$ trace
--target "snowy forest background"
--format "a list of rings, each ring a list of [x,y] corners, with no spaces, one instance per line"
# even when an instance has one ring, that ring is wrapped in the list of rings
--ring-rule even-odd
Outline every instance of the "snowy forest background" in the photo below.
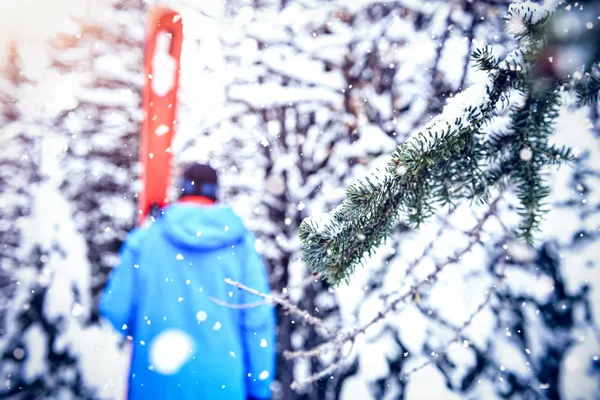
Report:
[[[567,93],[553,142],[572,146],[578,158],[570,165],[548,170],[552,188],[547,215],[533,251],[507,237],[515,223],[515,198],[508,189],[491,209],[466,203],[442,212],[417,231],[403,227],[354,274],[349,284],[334,288],[313,279],[300,257],[301,247],[296,233],[303,218],[329,210],[341,202],[347,186],[387,156],[416,130],[440,112],[448,99],[480,78],[469,64],[469,53],[487,43],[499,54],[507,54],[516,44],[504,31],[503,19],[509,3],[502,0],[416,1],[234,0],[216,1],[173,0],[161,2],[181,12],[184,24],[179,121],[173,150],[178,163],[209,160],[221,173],[224,201],[234,207],[259,238],[258,246],[268,266],[272,290],[341,331],[364,324],[385,307],[389,293],[428,275],[440,262],[449,264],[434,284],[358,337],[338,369],[313,383],[291,390],[289,386],[331,366],[332,356],[286,359],[282,353],[310,348],[327,340],[325,333],[305,324],[299,317],[278,309],[278,369],[274,399],[437,398],[600,399],[600,277],[598,273],[600,224],[600,125],[598,104],[576,109]],[[0,21],[0,398],[120,398],[127,367],[121,339],[98,317],[98,297],[117,258],[118,249],[135,222],[140,121],[142,48],[146,12],[152,3],[139,0],[58,0],[51,2],[3,0]],[[507,110],[501,110],[488,131],[499,131],[507,119]]]

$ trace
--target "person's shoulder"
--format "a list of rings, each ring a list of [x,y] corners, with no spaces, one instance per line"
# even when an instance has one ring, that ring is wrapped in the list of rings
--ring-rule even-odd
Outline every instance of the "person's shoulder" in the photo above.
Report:
[[[247,230],[243,236],[242,239],[244,244],[246,248],[253,251],[257,251],[256,245],[257,239],[256,235],[249,230]]]
[[[137,226],[130,231],[126,239],[125,243],[127,247],[133,250],[136,250],[140,248],[148,236],[155,227],[156,223],[149,224],[144,224],[141,226]]]

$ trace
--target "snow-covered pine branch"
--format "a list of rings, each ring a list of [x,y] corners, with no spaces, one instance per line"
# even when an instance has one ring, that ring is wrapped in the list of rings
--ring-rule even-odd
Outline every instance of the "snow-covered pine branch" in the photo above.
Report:
[[[530,241],[544,211],[542,204],[547,192],[540,171],[544,166],[571,159],[567,149],[556,149],[547,145],[560,102],[560,81],[538,82],[535,67],[536,57],[544,42],[544,26],[553,11],[553,4],[543,7],[534,4],[524,3],[511,6],[507,19],[510,30],[519,40],[519,45],[500,62],[487,47],[473,52],[473,60],[476,66],[487,73],[487,78],[449,100],[442,113],[404,143],[392,154],[385,169],[377,168],[349,187],[341,205],[327,215],[305,219],[299,229],[299,235],[304,245],[303,258],[313,272],[321,273],[331,282],[337,284],[348,279],[357,264],[361,263],[365,254],[371,254],[392,232],[400,221],[416,228],[432,215],[440,205],[452,204],[462,198],[477,202],[486,201],[492,188],[504,186],[507,182],[515,184],[522,206],[520,213],[523,220],[518,233]],[[506,107],[509,103],[509,95],[516,91],[526,98],[525,104],[512,110],[510,129],[514,134],[510,157],[506,157],[506,147],[494,147],[495,136],[486,137],[482,128],[495,116],[499,102]]]

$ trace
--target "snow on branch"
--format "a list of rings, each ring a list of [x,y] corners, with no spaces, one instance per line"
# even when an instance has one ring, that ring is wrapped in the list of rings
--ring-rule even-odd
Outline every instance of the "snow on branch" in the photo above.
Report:
[[[523,220],[518,233],[530,242],[538,226],[543,209],[542,205],[546,192],[543,178],[538,172],[547,165],[570,160],[567,149],[547,149],[547,143],[557,116],[556,109],[560,103],[560,82],[550,82],[544,87],[533,85],[535,56],[544,44],[543,27],[552,11],[552,6],[537,7],[534,3],[511,7],[509,18],[518,18],[525,22],[522,36],[528,39],[520,42],[519,47],[500,61],[492,53],[488,47],[473,52],[473,60],[476,66],[487,73],[487,78],[449,100],[442,113],[404,143],[392,154],[385,169],[374,169],[349,187],[345,199],[336,209],[325,215],[306,218],[299,228],[299,236],[303,243],[303,259],[313,272],[321,274],[334,284],[347,281],[357,265],[363,263],[365,255],[371,255],[394,230],[399,221],[415,228],[432,216],[440,205],[452,204],[462,199],[478,202],[486,202],[492,189],[512,183],[518,186],[522,205],[521,216]],[[525,106],[514,111],[510,129],[514,147],[511,157],[506,157],[507,147],[495,147],[495,138],[489,138],[482,129],[496,114],[498,103],[507,106],[512,91],[522,92],[527,99]],[[517,157],[525,147],[525,152],[532,152],[532,157]],[[526,130],[522,129],[524,121],[528,123]]]

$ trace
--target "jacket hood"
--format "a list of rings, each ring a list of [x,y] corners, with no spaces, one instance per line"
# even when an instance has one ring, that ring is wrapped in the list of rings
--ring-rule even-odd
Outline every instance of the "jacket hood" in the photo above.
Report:
[[[166,208],[163,215],[161,227],[166,237],[177,246],[184,248],[207,250],[219,248],[238,243],[248,233],[240,218],[235,214],[231,208],[222,206],[200,206],[195,204],[175,203]]]

